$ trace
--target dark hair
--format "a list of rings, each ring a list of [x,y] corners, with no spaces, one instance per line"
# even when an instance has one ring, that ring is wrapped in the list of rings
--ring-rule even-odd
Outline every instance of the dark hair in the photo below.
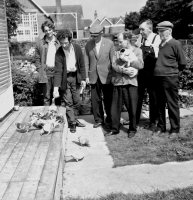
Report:
[[[123,32],[123,39],[126,40],[127,38],[127,40],[132,38],[133,34],[130,32]]]
[[[51,22],[49,21],[45,21],[41,26],[42,31],[44,32],[44,30],[45,26],[49,27],[49,28],[54,30],[55,29],[55,25]]]
[[[72,34],[70,30],[68,29],[62,29],[64,30],[60,30],[58,31],[56,36],[58,40],[59,40],[63,39],[68,38],[69,43],[70,42],[72,38]]]

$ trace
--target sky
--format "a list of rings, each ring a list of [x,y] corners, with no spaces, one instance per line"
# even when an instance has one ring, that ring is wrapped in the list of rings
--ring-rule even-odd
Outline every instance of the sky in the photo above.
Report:
[[[96,9],[98,16],[99,19],[102,19],[104,17],[114,17],[125,16],[126,12],[128,13],[132,11],[139,11],[145,4],[147,0],[61,0],[62,5],[82,5],[84,18],[93,20],[94,18],[94,13]],[[55,0],[35,0],[35,2],[41,6],[48,6],[55,5]]]

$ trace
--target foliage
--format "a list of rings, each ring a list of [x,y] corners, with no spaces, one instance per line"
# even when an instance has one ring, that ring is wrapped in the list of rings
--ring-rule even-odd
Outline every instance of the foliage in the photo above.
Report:
[[[10,42],[10,54],[13,59],[14,57],[14,60],[24,60],[22,61],[26,60],[32,62],[36,61],[34,59],[33,49],[34,51],[35,45],[37,43],[33,42]]]
[[[160,1],[154,0],[147,0],[146,4],[140,11],[140,20],[150,19],[152,20],[154,24],[158,24],[159,22],[167,20],[167,21],[171,21],[174,25],[174,27],[173,34],[176,39],[179,39],[188,38],[189,34],[192,33],[193,28],[191,27],[193,15],[192,9],[193,5],[191,4],[192,0],[174,0],[170,1],[158,0]]]
[[[139,22],[140,16],[138,12],[131,12],[125,16],[125,29],[134,30],[138,28],[139,24]]]
[[[15,35],[15,32],[17,28],[17,24],[20,22],[21,18],[21,14],[24,13],[23,8],[22,10],[22,5],[16,0],[5,0],[6,10],[7,22],[8,32],[8,36],[9,38],[14,35]]]
[[[181,89],[192,90],[193,88],[193,45],[185,45],[183,46],[187,62],[186,68],[181,72],[180,77],[180,87]]]
[[[33,101],[34,95],[33,96],[34,91],[33,90],[36,83],[36,79],[35,78],[32,74],[31,72],[22,71],[18,66],[19,64],[18,62],[14,62],[13,64],[12,62],[12,80],[13,84],[14,100],[16,105],[25,106],[31,106],[33,105]]]
[[[141,9],[139,15],[140,13],[140,21],[141,21],[148,19],[152,19],[150,20],[154,21],[155,15],[156,14],[154,14],[157,9],[157,1],[155,0],[147,0],[146,5]],[[162,21],[161,18],[160,21]]]

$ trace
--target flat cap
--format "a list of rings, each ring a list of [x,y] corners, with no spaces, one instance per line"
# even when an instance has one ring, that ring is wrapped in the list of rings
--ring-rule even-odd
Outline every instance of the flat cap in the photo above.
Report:
[[[174,25],[170,22],[168,21],[165,21],[158,23],[156,27],[158,29],[160,29],[165,30],[170,28],[171,29],[172,29]]]
[[[95,25],[91,27],[90,30],[90,34],[99,34],[103,31],[103,27],[100,25]]]

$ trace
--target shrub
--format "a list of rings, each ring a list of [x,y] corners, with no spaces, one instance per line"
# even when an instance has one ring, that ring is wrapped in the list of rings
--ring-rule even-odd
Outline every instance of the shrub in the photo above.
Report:
[[[192,90],[193,88],[193,45],[185,45],[183,46],[185,53],[185,54],[187,61],[187,65],[185,69],[181,72],[180,77],[180,88],[184,90],[184,89],[188,90]]]
[[[33,105],[34,91],[34,87],[36,83],[36,80],[32,72],[28,71],[25,71],[20,68],[20,63],[16,61],[12,63],[12,78],[13,86],[14,100],[15,104],[22,106],[31,106]]]
[[[34,57],[33,50],[35,46],[36,43],[34,42],[12,42],[9,44],[10,50],[10,54],[12,58],[12,60],[22,60],[22,61],[26,60],[30,62],[34,62]]]

